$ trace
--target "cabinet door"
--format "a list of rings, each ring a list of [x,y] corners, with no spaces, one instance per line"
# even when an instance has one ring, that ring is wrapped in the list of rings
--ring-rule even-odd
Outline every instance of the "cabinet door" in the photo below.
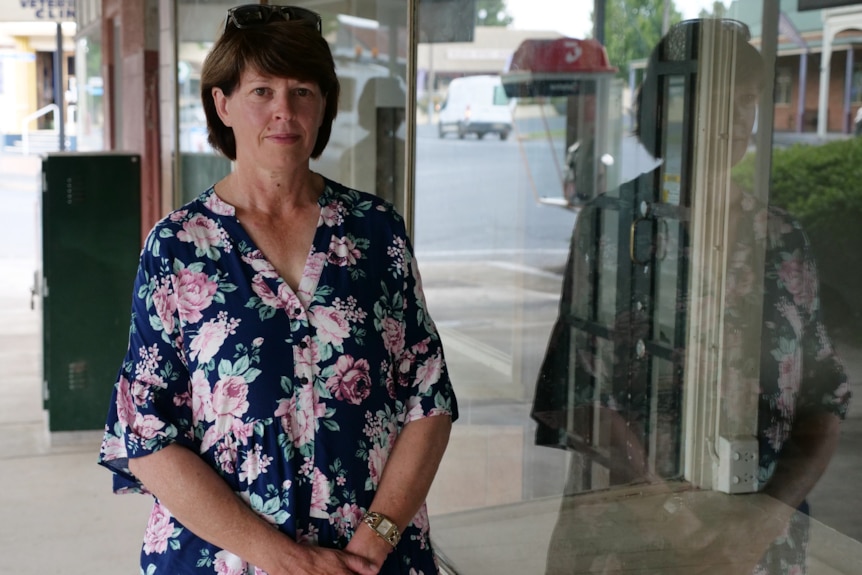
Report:
[[[102,429],[112,387],[128,343],[130,298],[140,250],[140,160],[138,155],[59,153],[46,155],[42,164],[43,383],[44,403],[49,415],[50,432]]]

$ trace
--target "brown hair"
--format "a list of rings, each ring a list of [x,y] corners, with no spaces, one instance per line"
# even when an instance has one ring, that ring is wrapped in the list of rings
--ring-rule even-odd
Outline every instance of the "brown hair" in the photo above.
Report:
[[[217,40],[204,61],[201,73],[201,97],[207,121],[208,140],[211,145],[231,160],[236,160],[236,142],[232,128],[224,125],[217,113],[212,89],[218,86],[226,96],[230,96],[239,84],[242,73],[248,68],[253,68],[261,73],[279,77],[287,77],[318,84],[326,100],[323,122],[320,126],[311,158],[319,158],[329,141],[333,121],[337,113],[340,87],[335,70],[335,64],[328,43],[312,25],[300,20],[275,20],[264,25],[243,29],[229,28]]]

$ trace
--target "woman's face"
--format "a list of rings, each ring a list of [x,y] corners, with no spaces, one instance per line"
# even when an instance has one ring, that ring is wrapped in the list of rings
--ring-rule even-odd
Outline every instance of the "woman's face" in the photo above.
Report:
[[[218,113],[223,123],[233,130],[236,142],[237,162],[274,170],[303,166],[307,166],[324,117],[325,97],[316,83],[289,78],[270,76],[253,69],[246,69],[241,75],[239,84],[230,96],[225,96],[221,89],[213,88],[213,95]]]
[[[745,156],[756,117],[757,107],[760,95],[760,85],[755,79],[736,83],[733,95],[732,142],[731,165],[735,165]]]

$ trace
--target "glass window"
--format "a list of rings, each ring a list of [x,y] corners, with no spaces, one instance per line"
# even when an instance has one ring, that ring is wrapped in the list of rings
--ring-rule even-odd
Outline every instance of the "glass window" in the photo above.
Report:
[[[99,26],[93,26],[91,30],[77,40],[75,61],[76,65],[75,75],[77,98],[77,149],[81,151],[99,151],[105,149],[104,135],[105,125],[105,85],[101,70],[102,62],[102,52],[101,31]]]
[[[775,104],[791,104],[793,77],[791,69],[787,67],[781,67],[776,70],[775,89]]]
[[[855,62],[852,76],[851,93],[851,98],[853,103],[862,103],[862,64]]]
[[[418,34],[417,75],[422,82],[416,116],[415,240],[430,312],[441,332],[461,411],[429,499],[433,539],[440,556],[457,573],[675,572],[694,565],[738,573],[796,573],[829,560],[851,571],[862,550],[862,532],[849,521],[841,476],[862,473],[853,462],[857,425],[847,414],[850,384],[861,376],[858,285],[838,272],[856,265],[855,249],[839,255],[835,247],[860,238],[840,200],[814,182],[855,171],[847,160],[859,144],[831,125],[829,141],[774,129],[777,104],[791,104],[795,67],[775,67],[778,60],[795,54],[780,42],[777,3],[755,1],[698,7],[679,1],[665,15],[634,2],[606,3],[606,53],[611,70],[579,68],[594,47],[583,41],[593,36],[591,28],[563,29],[563,15],[525,9],[507,1],[510,27],[476,26],[468,33],[444,22],[482,21],[462,12],[468,3],[432,2],[419,11],[419,30],[437,26],[434,36]],[[477,117],[488,76],[508,94],[509,117],[490,122]],[[789,11],[786,16],[806,35],[821,31],[822,13]],[[836,67],[830,83],[838,102],[845,88],[844,69]],[[808,76],[806,110],[815,109],[818,77]],[[721,11],[722,19],[696,22],[702,8]],[[802,476],[830,460],[822,477]],[[589,23],[591,3],[577,19]],[[861,92],[854,72],[853,102]]]

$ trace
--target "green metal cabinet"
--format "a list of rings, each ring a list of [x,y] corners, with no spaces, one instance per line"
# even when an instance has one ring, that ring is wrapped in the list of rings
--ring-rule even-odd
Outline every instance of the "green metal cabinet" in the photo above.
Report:
[[[103,429],[112,387],[128,344],[131,294],[141,246],[140,156],[126,153],[60,153],[47,154],[42,160],[42,282],[43,398],[51,432]]]

